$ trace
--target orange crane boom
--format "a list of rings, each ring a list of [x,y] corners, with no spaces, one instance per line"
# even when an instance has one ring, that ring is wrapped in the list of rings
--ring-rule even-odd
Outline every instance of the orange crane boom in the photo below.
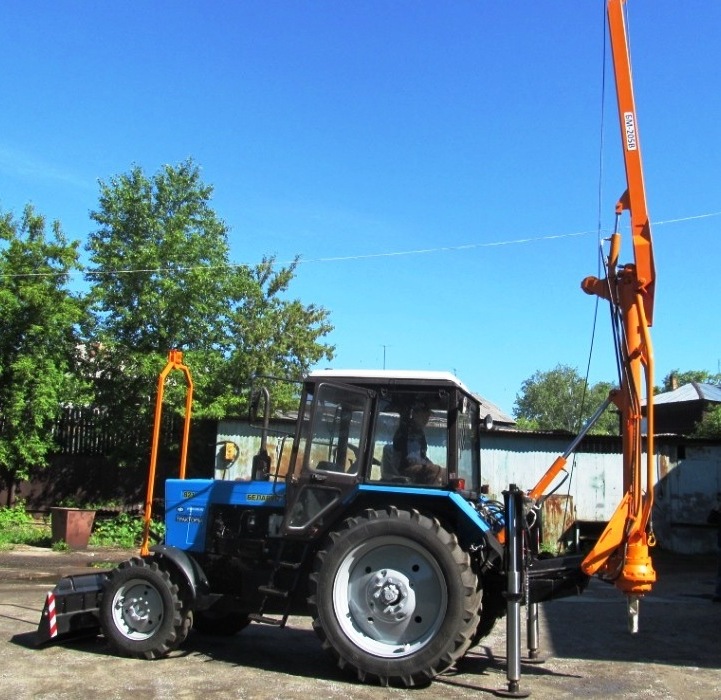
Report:
[[[624,9],[627,0],[607,0],[607,17],[612,53],[627,186],[616,205],[615,230],[611,237],[605,278],[588,277],[582,281],[582,290],[609,301],[616,331],[617,351],[621,375],[621,388],[612,392],[608,399],[619,408],[622,422],[624,497],[595,546],[582,562],[583,572],[610,580],[629,597],[629,619],[633,632],[637,628],[638,598],[651,590],[656,577],[648,550],[655,542],[650,525],[653,502],[654,471],[653,353],[650,332],[653,318],[655,271],[650,223],[648,216]],[[621,248],[620,219],[626,210],[630,216],[634,263],[618,264]],[[557,474],[565,467],[567,454],[558,458],[528,495],[533,500],[538,500]],[[644,469],[642,435],[642,409],[644,394],[646,401],[646,456]]]
[[[623,444],[624,498],[596,545],[583,562],[584,571],[589,574],[599,574],[613,580],[616,586],[631,596],[638,596],[651,590],[655,575],[648,551],[654,540],[649,527],[653,502],[654,471],[653,354],[650,333],[652,322],[655,285],[655,269],[650,225],[647,208],[626,26],[623,10],[626,0],[607,0],[607,14],[613,60],[627,187],[616,206],[616,229],[612,235],[606,279],[586,278],[582,284],[583,290],[609,300],[614,316],[619,320],[618,351],[622,369],[621,390],[613,400],[621,411]],[[620,217],[625,210],[630,213],[634,264],[618,264],[621,240],[618,229]],[[641,426],[644,388],[647,405],[647,437],[645,474],[643,467]]]

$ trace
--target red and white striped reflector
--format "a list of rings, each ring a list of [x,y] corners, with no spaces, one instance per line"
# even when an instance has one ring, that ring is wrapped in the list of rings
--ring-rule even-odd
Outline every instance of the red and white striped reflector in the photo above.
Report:
[[[53,593],[49,592],[46,599],[46,606],[48,613],[48,621],[50,638],[56,637],[58,633],[55,602],[55,597]]]

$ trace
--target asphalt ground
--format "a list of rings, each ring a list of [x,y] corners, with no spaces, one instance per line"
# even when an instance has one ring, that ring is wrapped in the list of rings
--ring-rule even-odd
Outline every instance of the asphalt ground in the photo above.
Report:
[[[110,656],[102,636],[35,648],[34,641],[46,594],[63,575],[88,572],[129,557],[134,551],[93,549],[82,552],[57,552],[21,546],[11,552],[0,552],[0,698],[125,698],[141,695],[144,699],[167,698],[337,699],[404,698],[492,698],[498,690],[507,690],[505,626],[504,621],[455,667],[424,688],[384,688],[359,683],[339,669],[323,651],[307,617],[292,617],[284,630],[254,624],[228,640],[191,633],[185,644],[168,658],[150,662]],[[721,698],[721,604],[711,602],[716,566],[715,557],[687,557],[655,551],[653,561],[659,577],[653,591],[641,603],[640,630],[635,636],[628,633],[625,598],[611,586],[593,579],[584,595],[545,603],[539,607],[541,664],[522,662],[520,688],[534,698],[697,698],[703,700]]]

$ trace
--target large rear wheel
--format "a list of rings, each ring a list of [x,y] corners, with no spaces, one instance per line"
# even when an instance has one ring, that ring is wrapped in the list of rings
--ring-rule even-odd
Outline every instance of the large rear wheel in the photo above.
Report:
[[[111,648],[121,655],[149,659],[160,658],[181,644],[187,636],[194,616],[183,605],[178,585],[174,583],[169,572],[159,566],[157,562],[136,557],[121,564],[110,573],[104,588],[100,608],[100,619],[103,632]]]
[[[360,680],[376,680],[383,685],[398,683],[410,686],[426,683],[453,664],[468,648],[479,619],[480,594],[468,554],[461,549],[455,536],[442,527],[438,521],[411,511],[390,508],[384,511],[368,511],[361,516],[347,520],[340,530],[331,534],[324,548],[318,553],[310,579],[310,605],[314,629],[340,666],[354,671]]]

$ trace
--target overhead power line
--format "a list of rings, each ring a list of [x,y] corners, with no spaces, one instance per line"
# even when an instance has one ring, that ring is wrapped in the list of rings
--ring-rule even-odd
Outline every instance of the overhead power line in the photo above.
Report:
[[[485,242],[394,251],[302,259],[275,262],[280,265],[339,262],[383,258],[424,255],[517,245],[522,245],[591,235],[598,236],[599,230],[585,231]],[[80,270],[8,274],[0,275],[1,278],[76,276],[106,276],[111,275],[177,273],[198,270],[211,270],[237,268],[254,265],[251,263],[229,263],[222,265],[203,265],[183,267],[179,266],[152,268],[136,268],[84,271]],[[721,211],[653,222],[653,227],[721,216]]]

